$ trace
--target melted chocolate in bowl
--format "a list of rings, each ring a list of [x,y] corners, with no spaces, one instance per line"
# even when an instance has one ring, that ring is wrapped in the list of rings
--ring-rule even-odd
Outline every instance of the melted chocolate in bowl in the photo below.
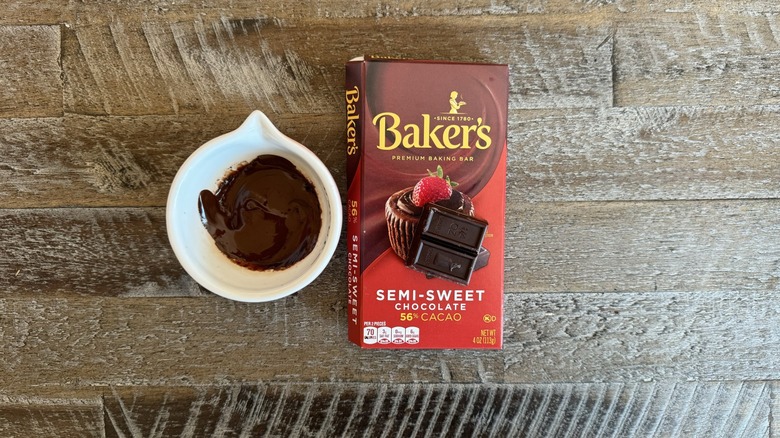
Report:
[[[314,186],[289,160],[275,155],[261,155],[250,162],[239,167],[224,179],[215,194],[208,190],[201,191],[198,204],[202,222],[220,250],[239,265],[255,270],[274,270],[285,269],[306,257],[316,245],[322,224],[322,211]]]

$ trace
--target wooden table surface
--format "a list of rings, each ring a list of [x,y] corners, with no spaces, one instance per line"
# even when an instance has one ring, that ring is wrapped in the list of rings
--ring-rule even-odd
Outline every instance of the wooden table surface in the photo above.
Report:
[[[355,2],[344,0],[297,2],[241,0],[20,0],[5,2],[0,12],[0,324],[0,436],[146,437],[151,436],[625,436],[757,437],[780,436],[780,327],[780,7],[775,1],[631,0],[569,2],[564,0]],[[329,167],[345,192],[344,61],[363,53],[510,64],[510,94],[506,253],[505,348],[501,351],[363,351],[346,341],[346,251],[343,240],[325,274],[300,293],[268,304],[243,304],[222,299],[199,287],[181,268],[168,245],[164,219],[167,191],[178,166],[204,141],[238,126],[253,108],[262,110],[288,135],[310,147]]]

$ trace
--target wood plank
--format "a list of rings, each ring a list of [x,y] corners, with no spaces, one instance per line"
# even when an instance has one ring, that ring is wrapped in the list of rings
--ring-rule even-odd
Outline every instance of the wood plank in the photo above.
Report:
[[[499,351],[376,351],[362,350],[348,342],[346,331],[346,286],[318,280],[312,286],[293,296],[272,303],[252,304],[232,302],[217,297],[153,299],[145,298],[49,298],[42,294],[33,299],[0,299],[0,313],[3,317],[2,343],[0,347],[0,364],[7,372],[0,375],[0,385],[9,395],[24,394],[32,388],[58,386],[205,385],[268,381],[372,381],[380,377],[385,382],[497,382],[503,380],[503,353]]]
[[[280,20],[295,21],[302,17],[326,19],[341,18],[400,18],[418,16],[470,17],[484,15],[586,15],[582,19],[588,19],[588,15],[606,16],[611,19],[620,19],[630,15],[645,15],[656,16],[660,14],[681,13],[756,15],[778,13],[780,8],[771,0],[754,1],[747,3],[728,1],[677,0],[660,3],[650,2],[572,2],[564,0],[531,0],[498,2],[485,0],[459,0],[456,5],[448,1],[409,1],[391,4],[376,0],[357,3],[347,0],[334,0],[292,3],[281,0],[258,2],[251,0],[231,0],[229,7],[217,2],[205,2],[189,0],[140,2],[128,0],[111,2],[111,14],[106,14],[106,2],[88,2],[64,0],[15,0],[0,11],[0,24],[15,25],[53,24],[61,23],[82,24],[109,23],[113,20],[139,17],[160,21],[185,21],[200,18],[214,19],[248,17],[273,17]]]
[[[189,0],[181,0],[174,2],[141,2],[125,0],[111,3],[116,16],[134,16],[179,21],[198,18],[274,17],[278,19],[293,20],[308,17],[331,19],[336,18],[399,18],[421,16],[467,17],[485,15],[571,15],[584,14],[580,19],[588,19],[587,14],[620,19],[633,14],[653,17],[662,14],[690,12],[716,14],[721,13],[753,15],[777,13],[780,9],[773,0],[762,0],[747,2],[736,2],[728,0],[672,0],[663,2],[629,1],[573,2],[565,0],[525,0],[513,1],[461,0],[457,2],[420,0],[389,3],[376,0],[369,0],[357,3],[346,0],[326,0],[315,2],[298,2],[293,4],[280,0],[258,2],[251,0],[231,0],[229,8],[217,2],[204,2]],[[86,22],[110,21],[111,17],[106,16],[104,4],[99,2],[72,2],[70,8],[77,22]]]
[[[82,28],[78,34],[74,26],[63,27],[62,44],[62,58],[64,74],[65,100],[66,109],[71,110],[74,105],[86,109],[81,111],[90,114],[123,113],[133,114],[146,112],[155,113],[154,103],[161,98],[168,100],[168,91],[161,82],[151,53],[143,49],[145,45],[142,35],[125,28],[122,24],[112,21],[111,24]],[[99,90],[112,90],[109,96],[98,95]],[[138,108],[138,111],[127,111],[126,108]],[[76,69],[74,65],[82,66]]]
[[[551,13],[557,14],[568,13],[582,13],[611,7],[607,4],[573,3],[562,0],[550,0],[543,2],[532,0],[516,1],[460,0],[456,3],[441,0],[431,1],[419,0],[389,3],[376,0],[369,0],[357,3],[346,0],[328,0],[316,2],[299,2],[293,3],[277,0],[258,2],[251,0],[231,0],[229,8],[218,2],[202,2],[190,0],[181,0],[174,2],[140,2],[127,0],[113,3],[112,8],[119,16],[134,16],[173,21],[184,21],[201,17],[212,19],[247,17],[273,17],[280,20],[293,21],[302,17],[327,19],[346,18],[396,18],[424,16],[470,17],[484,15],[509,15]],[[77,23],[87,22],[94,23],[111,19],[103,14],[102,4],[94,2],[73,2],[71,6]],[[625,12],[626,7],[637,7],[633,5],[621,5],[620,10]]]
[[[644,1],[626,1],[572,2],[565,0],[549,0],[543,1],[526,0],[517,2],[506,2],[504,6],[509,13],[528,14],[595,14],[605,15],[617,21],[639,17],[650,20],[660,17],[684,13],[736,15],[755,15],[776,13],[779,9],[777,3],[771,0],[759,0],[748,2],[741,2],[730,0],[671,0],[662,2]]]
[[[780,389],[777,382],[772,382],[770,386],[770,436],[775,437],[780,436],[780,425],[776,419],[778,417],[778,413],[780,413],[780,401],[778,396]]]
[[[4,7],[0,9],[0,24],[5,25],[36,25],[47,24],[49,25],[62,23],[67,15],[68,4],[70,0],[48,0],[44,2],[37,0],[16,0],[9,2],[5,2]]]
[[[194,150],[208,140],[238,127],[246,115],[228,116],[215,114],[194,116],[94,117],[68,115],[63,118],[23,119],[0,119],[0,193],[5,208],[93,206],[164,206],[170,185],[179,167]],[[344,141],[342,116],[274,116],[273,122],[288,135],[306,145],[323,160],[341,186],[345,184],[344,158],[341,152]]]
[[[780,106],[717,108],[684,107],[511,111],[509,123],[508,199],[511,203],[520,202],[766,198],[779,198],[780,190],[774,182],[780,137]],[[63,118],[25,119],[0,119],[0,192],[6,208],[82,206],[163,206],[172,180],[180,164],[202,143],[239,125],[245,115],[204,115],[113,117],[68,115]],[[273,121],[283,132],[312,149],[331,170],[340,188],[345,184],[343,116],[339,114],[305,115],[273,115]]]
[[[4,437],[44,437],[48,436],[67,437],[105,437],[103,405],[99,392],[97,396],[86,398],[43,398],[27,396],[6,397],[0,395],[0,435]]]
[[[744,107],[687,107],[610,108],[582,110],[547,111],[541,110],[513,112],[509,120],[508,199],[526,202],[639,200],[689,200],[743,198],[780,198],[780,186],[776,184],[777,164],[780,160],[780,106]]]
[[[486,0],[471,0],[459,1],[457,7],[446,1],[416,1],[392,4],[374,0],[357,3],[344,0],[329,0],[317,2],[297,2],[293,3],[277,0],[258,2],[251,0],[231,0],[228,6],[222,2],[205,2],[189,0],[142,2],[122,0],[111,4],[115,17],[141,17],[163,21],[185,21],[200,18],[214,19],[248,17],[273,17],[279,20],[296,20],[302,17],[330,19],[337,18],[397,17],[435,15],[473,15],[517,12],[510,6],[498,6]],[[108,22],[111,18],[104,15],[105,5],[99,2],[70,2],[76,24]]]
[[[780,362],[774,353],[780,345],[780,331],[773,324],[778,315],[773,304],[773,293],[766,291],[674,293],[673,292],[581,294],[576,293],[512,294],[507,297],[505,323],[506,381],[520,383],[568,381],[633,382],[658,381],[751,380],[775,379]]]
[[[765,291],[778,289],[780,275],[780,250],[775,242],[780,229],[780,202],[775,200],[690,202],[540,203],[509,203],[508,217],[517,218],[508,224],[506,236],[507,292],[566,292],[731,291]],[[201,295],[201,290],[179,266],[170,249],[165,229],[164,208],[118,208],[112,209],[0,209],[0,218],[6,225],[6,243],[0,253],[0,289],[4,296],[39,296],[45,284],[47,296],[179,296]],[[345,291],[343,242],[323,278],[331,291]]]
[[[506,290],[513,292],[599,292],[622,291],[643,292],[666,291],[775,291],[780,287],[780,249],[777,244],[777,237],[780,233],[780,202],[775,200],[755,201],[564,203],[508,203],[506,216],[513,219],[507,224],[506,241]]]
[[[203,113],[244,114],[255,108],[270,113],[341,113],[345,61],[363,53],[398,55],[406,57],[511,63],[511,104],[515,108],[564,107],[591,107],[609,105],[612,101],[611,45],[599,45],[612,30],[601,23],[585,26],[573,20],[548,20],[540,22],[521,18],[483,16],[460,21],[456,33],[450,32],[452,21],[443,18],[414,17],[398,21],[332,20],[287,23],[266,19],[199,19],[174,23],[149,21],[141,23],[119,20],[106,24],[85,24],[66,29],[63,34],[63,65],[65,81],[65,108],[74,113],[122,115]],[[426,45],[409,43],[426,39]],[[364,35],[378,35],[382,38],[365,38]]]
[[[39,117],[61,115],[63,111],[63,88],[60,64],[60,26],[0,26],[0,65],[2,69],[0,76],[0,117]]]
[[[333,93],[341,83],[343,61],[354,54],[395,52],[405,56],[508,62],[513,66],[512,89],[516,108],[587,107],[610,105],[614,60],[615,102],[619,106],[658,105],[778,104],[780,92],[772,81],[771,68],[776,62],[777,13],[773,5],[761,4],[740,7],[728,2],[718,6],[680,2],[661,6],[621,5],[616,9],[593,10],[591,4],[578,9],[566,5],[546,4],[542,15],[525,15],[521,6],[500,17],[485,15],[485,7],[459,9],[475,16],[462,18],[461,35],[438,41],[450,19],[435,17],[410,17],[399,20],[355,24],[353,20],[338,20],[334,31],[332,21],[279,20],[280,15],[258,13],[257,6],[249,6],[245,13],[227,12],[218,8],[202,15],[157,14],[162,20],[134,23],[134,17],[156,17],[135,10],[105,23],[86,22],[64,32],[64,61],[67,86],[67,103],[71,111],[90,114],[195,113],[205,111],[245,112],[254,106],[269,111],[313,112],[334,104]],[[407,46],[401,36],[412,33],[432,42],[428,49]],[[382,34],[382,44],[355,39],[355,35]],[[312,39],[313,32],[338,36]],[[289,51],[290,39],[300,52]],[[277,19],[245,18],[271,15]],[[303,41],[299,28],[307,28]],[[591,27],[583,34],[582,22]],[[93,82],[83,78],[94,74]],[[404,12],[388,11],[390,16]]]
[[[614,41],[615,84],[615,104],[621,106],[682,105],[740,105],[780,103],[780,87],[775,79],[774,71],[780,60],[780,46],[777,35],[780,30],[780,18],[777,14],[733,15],[722,14],[712,15],[699,13],[683,17],[679,15],[659,16],[647,21],[619,24]]]
[[[362,350],[346,341],[346,293],[319,280],[313,287],[291,297],[272,303],[251,305],[226,301],[215,297],[158,299],[138,298],[0,298],[0,314],[4,315],[0,364],[7,372],[0,376],[0,385],[8,395],[24,394],[31,388],[42,387],[156,385],[226,385],[268,381],[287,382],[376,382],[380,377],[383,383],[467,383],[612,382],[617,383],[707,381],[778,380],[780,361],[775,353],[780,346],[780,322],[774,306],[774,295],[765,291],[616,293],[540,293],[506,295],[504,351]]]
[[[678,383],[505,385],[431,384],[392,385],[380,384],[275,383],[235,387],[112,388],[106,392],[107,436],[190,436],[194,434],[214,436],[482,436],[702,436],[769,437],[770,384],[759,382],[686,382]]]
[[[6,233],[5,243],[0,251],[0,272],[4,273],[0,282],[3,295],[23,294],[30,296],[117,295],[136,296],[201,295],[200,288],[180,267],[168,244],[163,209],[146,210],[142,209],[25,209],[21,210],[0,210],[0,217]]]

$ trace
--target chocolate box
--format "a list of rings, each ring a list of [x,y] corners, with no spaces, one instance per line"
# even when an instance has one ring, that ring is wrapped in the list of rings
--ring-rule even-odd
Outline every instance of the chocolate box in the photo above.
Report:
[[[382,59],[366,57],[349,61],[346,66],[347,238],[348,272],[348,339],[364,348],[429,349],[498,349],[502,348],[504,256],[504,226],[507,140],[508,70],[507,65],[409,60]]]

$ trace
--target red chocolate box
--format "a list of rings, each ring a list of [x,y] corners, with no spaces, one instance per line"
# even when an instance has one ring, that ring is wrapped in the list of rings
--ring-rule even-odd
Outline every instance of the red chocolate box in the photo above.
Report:
[[[350,340],[365,348],[498,349],[502,348],[503,309],[504,237],[508,71],[507,65],[365,58],[346,63],[346,91],[347,169],[348,332]]]

